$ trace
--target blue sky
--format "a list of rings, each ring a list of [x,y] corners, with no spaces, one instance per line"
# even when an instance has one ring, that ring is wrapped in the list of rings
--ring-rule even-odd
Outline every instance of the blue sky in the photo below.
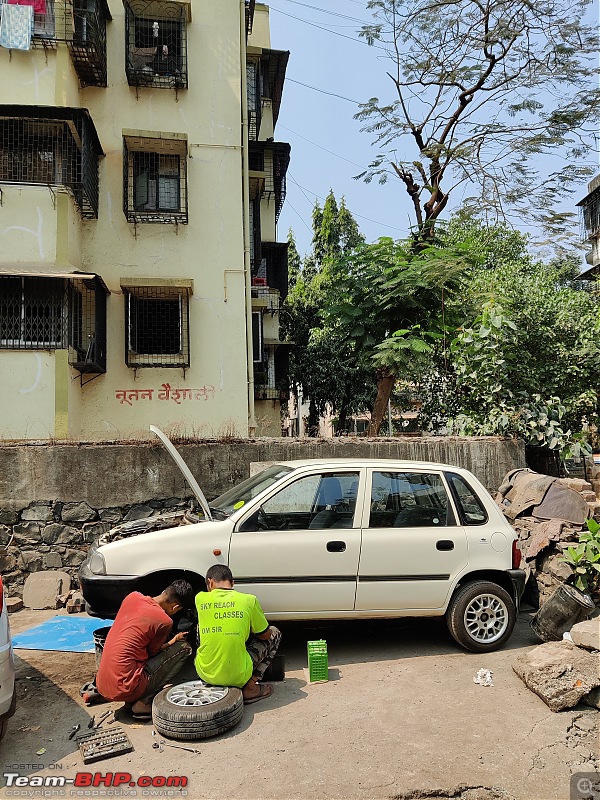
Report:
[[[366,0],[270,0],[271,39],[273,49],[291,50],[276,139],[292,143],[292,155],[287,177],[287,198],[279,220],[278,240],[284,240],[290,227],[294,230],[300,253],[310,248],[311,212],[315,198],[322,202],[331,187],[338,198],[343,196],[369,242],[383,236],[403,237],[414,220],[410,219],[410,205],[403,185],[392,179],[382,186],[375,182],[368,184],[352,178],[367,166],[377,151],[371,145],[372,135],[360,132],[361,124],[352,118],[358,109],[356,104],[374,96],[389,97],[388,61],[382,51],[368,46],[357,38],[358,20],[369,22],[370,14],[366,9]],[[573,194],[573,205],[587,192],[585,182]],[[459,204],[463,193],[461,188],[454,196],[454,204]],[[521,227],[525,231],[536,233],[535,228]]]

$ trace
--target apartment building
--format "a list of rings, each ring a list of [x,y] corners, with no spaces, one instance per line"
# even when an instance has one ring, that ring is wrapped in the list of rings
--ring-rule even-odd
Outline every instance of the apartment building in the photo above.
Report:
[[[276,219],[285,195],[285,160],[276,155],[290,148],[271,142],[286,65],[271,80],[269,47],[268,8],[249,0],[7,0],[0,7],[0,243],[0,438],[104,440],[150,437],[150,423],[178,435],[217,436],[279,435],[279,380],[284,380],[283,345],[278,345],[278,301],[287,286],[287,253],[276,241]],[[260,80],[251,88],[247,79],[258,62]]]
[[[588,184],[588,193],[577,205],[581,210],[582,232],[582,238],[591,248],[586,255],[586,260],[590,268],[583,272],[581,277],[587,279],[597,278],[600,274],[600,174]]]

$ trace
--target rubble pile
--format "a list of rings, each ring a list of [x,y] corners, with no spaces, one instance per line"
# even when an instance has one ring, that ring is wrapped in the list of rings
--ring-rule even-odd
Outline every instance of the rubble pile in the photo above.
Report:
[[[570,640],[554,641],[548,642],[521,654],[513,665],[514,671],[524,682],[529,689],[534,692],[555,712],[576,706],[580,702],[600,709],[600,698],[598,690],[600,686],[600,618],[596,618],[578,623],[571,628]]]
[[[558,587],[572,575],[570,567],[559,559],[568,547],[576,546],[587,519],[592,517],[600,521],[600,503],[591,483],[579,478],[555,478],[534,473],[530,470],[519,470],[508,473],[495,500],[519,536],[518,546],[522,554],[521,567],[526,570],[528,578],[524,600],[535,607],[542,605]],[[518,484],[526,484],[525,489]]]

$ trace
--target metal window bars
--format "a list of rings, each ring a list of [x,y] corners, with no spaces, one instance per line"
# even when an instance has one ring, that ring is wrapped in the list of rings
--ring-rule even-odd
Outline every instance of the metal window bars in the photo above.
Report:
[[[126,73],[129,85],[138,87],[171,88],[179,89],[188,87],[187,41],[187,12],[184,4],[167,0],[125,0],[125,45]]]
[[[112,19],[107,0],[34,0],[34,22],[32,48],[55,48],[57,42],[66,42],[69,48],[75,69],[82,85],[107,86],[106,21]]]
[[[125,302],[125,319],[126,339],[125,360],[128,367],[190,367],[189,331],[189,291],[186,287],[164,286],[129,287],[123,286]]]
[[[94,126],[86,110],[55,107],[0,106],[0,183],[10,183],[65,188],[71,193],[83,218],[97,218],[99,198],[98,173],[98,159],[102,152]]]
[[[600,187],[597,187],[582,201],[578,204],[581,210],[580,212],[581,234],[582,241],[589,241],[600,237]]]
[[[106,371],[106,288],[98,276],[87,276],[77,277],[74,273],[73,278],[14,275],[0,275],[0,348],[21,350],[54,349],[69,349],[69,364],[82,373],[101,373]]]
[[[290,159],[291,146],[287,143],[277,142],[260,142],[250,142],[249,151],[249,167],[251,171],[261,171],[265,173],[264,187],[262,191],[262,198],[268,201],[275,200],[275,216],[277,221],[284,203],[286,194],[286,175]]]
[[[260,60],[257,58],[249,58],[247,61],[247,85],[248,107],[248,137],[250,141],[258,141],[261,122],[262,113],[260,67]]]
[[[175,223],[188,224],[187,163],[187,142],[183,139],[132,137],[124,137],[124,212],[128,222],[141,223]]]
[[[256,0],[245,0],[245,11],[246,31],[246,35],[249,36],[252,32],[254,18],[255,8],[255,4]]]

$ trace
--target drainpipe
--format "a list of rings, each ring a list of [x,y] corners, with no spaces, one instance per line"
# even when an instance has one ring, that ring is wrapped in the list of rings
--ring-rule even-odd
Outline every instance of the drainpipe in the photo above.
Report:
[[[249,206],[250,202],[249,180],[248,109],[247,95],[246,36],[245,0],[240,0],[240,62],[241,84],[241,108],[242,112],[241,127],[243,198],[243,226],[246,315],[247,367],[248,407],[248,434],[251,438],[256,436],[256,428],[254,390],[252,313],[251,282]]]

